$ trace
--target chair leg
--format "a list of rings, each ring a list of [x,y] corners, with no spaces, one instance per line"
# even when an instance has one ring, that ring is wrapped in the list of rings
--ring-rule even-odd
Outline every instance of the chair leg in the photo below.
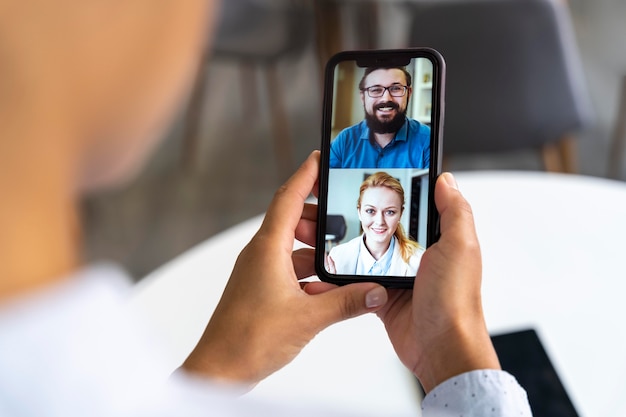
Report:
[[[577,151],[575,139],[574,137],[566,135],[558,141],[554,143],[544,145],[541,150],[544,167],[546,171],[550,172],[571,173],[575,173],[578,171],[577,162]]]
[[[257,121],[260,115],[260,101],[257,80],[257,66],[250,62],[246,61],[241,61],[238,65],[241,90],[242,119],[250,121],[252,120]]]
[[[269,64],[266,69],[268,90],[269,90],[270,111],[274,148],[274,152],[278,169],[278,173],[280,181],[284,181],[292,175],[295,163],[294,158],[293,144],[290,137],[289,130],[288,116],[284,100],[284,92],[282,87],[283,83],[279,79],[277,66],[273,64]]]
[[[564,136],[558,143],[559,150],[563,164],[563,173],[578,173],[578,164],[577,160],[578,156],[576,138],[572,136]]]
[[[338,4],[332,0],[318,0],[314,2],[316,31],[316,41],[318,53],[318,57],[320,61],[320,73],[323,77],[327,60],[333,55],[342,49],[342,35],[343,37],[342,23]]]
[[[541,152],[543,161],[544,169],[549,172],[562,172],[562,166],[560,158],[558,153],[556,144],[546,144],[541,148]]]
[[[183,169],[193,171],[195,168],[197,160],[197,153],[199,149],[200,135],[202,119],[202,115],[204,107],[204,95],[206,87],[208,60],[204,58],[196,75],[196,79],[191,94],[184,116],[181,136],[182,142],[180,163]]]
[[[377,2],[363,2],[363,3],[356,5],[356,10],[352,11],[356,18],[356,25],[355,29],[358,41],[355,48],[362,49],[372,49],[377,47],[379,36],[378,18],[379,12],[379,7]]]
[[[342,11],[346,11],[342,6],[342,2],[335,0],[314,0],[316,28],[316,41],[321,67],[320,74],[324,74],[325,66],[328,59],[337,52],[344,50],[346,46],[343,41],[345,29],[345,22],[342,18]],[[347,11],[356,19],[355,34],[358,41],[356,45],[352,45],[352,49],[371,49],[377,47],[380,29],[378,23],[379,7],[376,2],[362,2],[358,4],[349,4]]]
[[[610,148],[609,163],[608,176],[614,179],[618,179],[622,176],[624,153],[626,146],[626,74],[622,79],[620,101],[617,115],[612,135],[611,150]]]

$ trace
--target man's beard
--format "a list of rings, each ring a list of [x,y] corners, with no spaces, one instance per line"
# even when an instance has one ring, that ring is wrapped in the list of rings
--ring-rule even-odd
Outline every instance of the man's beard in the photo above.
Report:
[[[373,133],[384,134],[395,133],[403,126],[406,119],[406,109],[403,111],[400,110],[398,104],[394,102],[378,103],[373,109],[374,110],[374,114],[369,114],[365,109],[365,118],[367,126]],[[376,111],[382,107],[391,107],[397,111],[396,115],[391,119],[383,121],[379,120],[375,115]]]

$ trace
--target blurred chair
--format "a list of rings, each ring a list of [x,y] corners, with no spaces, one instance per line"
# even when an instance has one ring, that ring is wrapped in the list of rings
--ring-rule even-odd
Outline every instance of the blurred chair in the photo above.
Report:
[[[381,2],[374,0],[314,0],[314,5],[316,21],[316,40],[321,67],[321,74],[324,73],[326,63],[331,56],[343,50],[350,49],[372,49],[377,47],[379,35],[378,18],[378,11]]]
[[[430,46],[440,51],[447,62],[447,73],[444,136],[444,155],[501,152],[535,148],[541,152],[545,169],[550,171],[575,172],[577,164],[573,134],[588,125],[592,119],[592,111],[566,3],[558,0],[449,0],[436,2],[424,0],[405,4],[413,15],[409,41],[411,46]]]
[[[230,61],[238,64],[241,71],[241,86],[243,97],[244,112],[249,117],[254,117],[259,108],[255,71],[258,67],[263,71],[268,92],[274,151],[281,180],[287,178],[293,171],[295,165],[293,145],[290,137],[288,117],[283,96],[288,88],[289,79],[279,80],[277,68],[281,60],[299,56],[314,38],[314,12],[309,0],[232,0],[222,2],[218,28],[209,51],[200,68],[193,95],[190,100],[184,122],[183,153],[183,164],[193,166],[200,139],[200,130],[207,77],[207,69],[209,61],[218,60]]]
[[[622,178],[623,173],[624,161],[626,146],[626,75],[624,75],[621,80],[621,86],[617,113],[612,135],[611,151],[609,157],[609,165],[608,176],[611,178],[618,179]]]
[[[326,221],[326,227],[325,240],[327,244],[326,249],[328,252],[332,247],[332,246],[336,245],[343,240],[345,236],[347,231],[347,227],[345,219],[343,215],[328,215]]]

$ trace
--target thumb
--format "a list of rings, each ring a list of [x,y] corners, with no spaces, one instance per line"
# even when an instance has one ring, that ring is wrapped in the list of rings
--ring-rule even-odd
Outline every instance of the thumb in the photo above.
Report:
[[[375,311],[384,306],[387,301],[388,297],[386,289],[380,285],[373,283],[358,283],[337,287],[331,284],[320,282],[311,282],[304,288],[307,293],[312,295],[315,308],[322,328],[327,327],[337,322],[341,321],[367,313]]]
[[[466,241],[471,240],[477,240],[471,207],[459,191],[456,181],[451,173],[442,173],[435,184],[435,202],[440,215],[440,230],[442,237],[450,235]]]

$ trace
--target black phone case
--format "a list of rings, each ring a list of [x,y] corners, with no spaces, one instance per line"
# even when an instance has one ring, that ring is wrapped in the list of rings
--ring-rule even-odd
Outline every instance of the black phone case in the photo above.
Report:
[[[441,172],[441,163],[443,139],[445,80],[445,62],[441,54],[434,49],[425,48],[343,51],[330,58],[325,69],[321,155],[317,225],[317,240],[315,262],[316,272],[320,280],[340,285],[358,282],[375,282],[390,288],[412,288],[414,284],[414,277],[345,275],[329,274],[324,266],[325,248],[324,241],[327,222],[327,204],[329,171],[330,137],[334,81],[334,69],[337,64],[344,61],[356,61],[358,67],[385,65],[404,66],[413,58],[427,58],[433,63],[432,86],[432,94],[430,160],[428,196],[427,248],[439,239],[439,216],[434,203],[434,189],[436,181]]]

